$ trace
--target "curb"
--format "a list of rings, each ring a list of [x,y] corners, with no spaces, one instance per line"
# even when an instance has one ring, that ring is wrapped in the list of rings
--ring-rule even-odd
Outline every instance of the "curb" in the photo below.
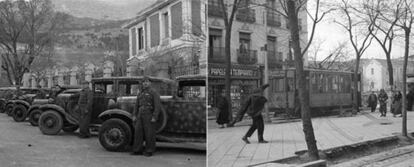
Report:
[[[361,142],[348,145],[346,145],[330,148],[324,150],[320,150],[320,152],[324,153],[328,159],[329,158],[338,157],[343,154],[349,152],[353,152],[364,149],[368,148],[371,146],[387,144],[393,144],[394,142],[398,142],[399,138],[398,136],[390,136],[388,137],[380,138]],[[300,159],[300,155],[306,154],[307,150],[302,150],[294,152],[296,155],[289,157],[284,158],[266,162],[258,163],[259,164],[249,165],[251,166],[255,166],[267,164],[283,165],[287,163],[284,162],[292,161],[296,159]],[[310,162],[303,164],[288,164],[291,165],[296,165],[300,167],[325,167],[326,165],[326,160],[321,159],[319,160]],[[414,132],[409,132],[409,134],[414,135]]]

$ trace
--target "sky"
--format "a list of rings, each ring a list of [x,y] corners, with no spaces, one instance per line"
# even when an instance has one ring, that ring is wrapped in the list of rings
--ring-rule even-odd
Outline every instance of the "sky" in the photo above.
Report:
[[[317,26],[314,43],[315,44],[319,41],[324,41],[321,46],[322,50],[318,55],[317,60],[321,60],[325,58],[330,52],[334,48],[342,41],[348,41],[349,45],[350,53],[354,53],[354,52],[349,41],[349,36],[344,28],[339,25],[332,20],[339,19],[342,17],[339,14],[331,13],[325,17]],[[362,57],[363,58],[373,58],[386,59],[385,55],[381,47],[375,39],[373,39],[372,43],[366,51]],[[396,38],[393,43],[393,49],[392,47],[391,57],[394,58],[402,57],[404,54],[404,45],[403,38]],[[308,35],[310,35],[311,29],[312,24],[310,19],[308,19]],[[410,55],[414,54],[413,49],[410,50]],[[351,59],[355,59],[354,55],[352,55]],[[413,41],[410,47],[413,48]],[[322,0],[325,1],[331,1],[329,0]]]

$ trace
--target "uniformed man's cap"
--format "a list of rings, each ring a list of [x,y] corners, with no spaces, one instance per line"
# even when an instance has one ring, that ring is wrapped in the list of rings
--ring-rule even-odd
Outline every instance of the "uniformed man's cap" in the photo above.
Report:
[[[150,81],[150,78],[148,76],[144,76],[143,78],[143,82],[148,81]]]

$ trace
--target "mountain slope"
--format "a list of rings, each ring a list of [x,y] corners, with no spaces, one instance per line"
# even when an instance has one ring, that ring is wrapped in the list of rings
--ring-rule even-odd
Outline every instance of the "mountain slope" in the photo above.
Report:
[[[140,10],[146,7],[155,2],[155,0],[115,0],[111,1],[105,0],[52,0],[56,10],[70,14],[74,16],[81,17],[88,17],[98,19],[120,20],[133,18]]]

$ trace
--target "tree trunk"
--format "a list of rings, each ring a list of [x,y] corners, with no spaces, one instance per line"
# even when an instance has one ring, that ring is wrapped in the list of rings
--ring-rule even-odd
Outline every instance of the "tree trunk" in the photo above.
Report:
[[[406,76],[407,69],[407,65],[409,52],[410,34],[410,28],[406,28],[405,31],[405,50],[404,57],[403,74],[403,78],[402,99],[402,116],[403,114],[402,121],[402,134],[403,136],[407,136],[407,110],[406,105],[407,107],[406,100],[406,80],[407,74]]]
[[[389,77],[389,84],[391,88],[392,89],[393,89],[394,83],[393,71],[393,67],[392,65],[390,53],[386,53],[387,66]]]
[[[357,114],[355,113],[359,112],[359,107],[358,90],[358,74],[360,62],[360,55],[357,55],[356,60],[356,62],[354,71],[353,76],[353,107],[353,114]]]
[[[229,114],[229,120],[233,120],[232,102],[231,99],[231,67],[232,69],[231,60],[231,49],[230,51],[231,45],[231,35],[232,25],[230,24],[226,26],[225,43],[225,60],[226,64],[225,77],[225,89],[226,97],[229,103],[228,108]]]
[[[299,33],[298,20],[298,16],[296,12],[295,0],[288,0],[288,17],[291,30],[290,29],[294,52],[296,73],[298,84],[299,96],[301,107],[301,115],[302,119],[303,129],[308,150],[309,157],[314,160],[319,159],[319,155],[314,134],[309,105],[309,91],[307,91],[307,83],[303,65],[303,56],[301,53]]]

